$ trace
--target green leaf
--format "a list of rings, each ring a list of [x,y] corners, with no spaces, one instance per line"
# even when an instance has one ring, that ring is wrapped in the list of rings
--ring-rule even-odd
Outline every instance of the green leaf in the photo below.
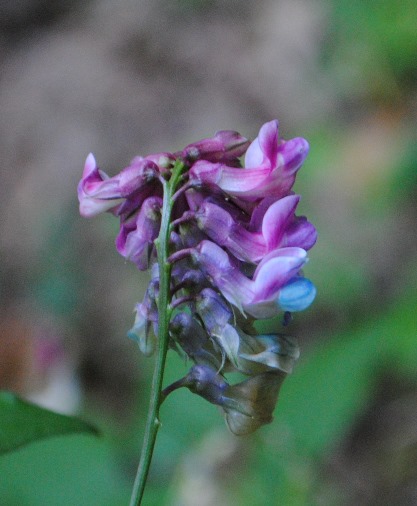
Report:
[[[98,435],[97,429],[87,423],[76,418],[56,413],[22,400],[16,396],[9,392],[0,392],[0,455],[17,449],[22,446],[41,439],[61,435],[73,433],[88,433]]]

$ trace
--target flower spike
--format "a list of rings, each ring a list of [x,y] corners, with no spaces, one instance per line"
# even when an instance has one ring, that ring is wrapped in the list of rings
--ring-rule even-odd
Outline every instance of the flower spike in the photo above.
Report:
[[[92,154],[88,155],[78,189],[80,215],[89,218],[107,211],[120,220],[120,229],[116,239],[117,251],[142,271],[150,269],[151,279],[142,302],[136,305],[134,324],[128,333],[145,356],[156,356],[150,405],[142,454],[130,504],[137,506],[142,498],[159,424],[159,409],[165,398],[179,388],[184,387],[220,408],[230,431],[237,435],[245,435],[272,421],[273,413],[283,381],[292,371],[299,356],[299,348],[293,339],[281,333],[259,334],[255,325],[257,320],[279,316],[285,328],[291,321],[291,315],[310,306],[317,293],[311,281],[302,276],[308,260],[307,253],[317,241],[317,230],[305,217],[295,214],[301,197],[293,192],[296,176],[308,153],[309,143],[301,137],[285,140],[280,138],[277,119],[262,125],[257,137],[251,142],[235,131],[223,130],[210,137],[190,144],[176,153],[160,153],[136,157],[115,176],[110,177],[98,167]],[[168,353],[174,351],[192,363],[191,370],[183,377],[163,389],[163,375]],[[239,373],[244,379],[231,383],[230,373]]]

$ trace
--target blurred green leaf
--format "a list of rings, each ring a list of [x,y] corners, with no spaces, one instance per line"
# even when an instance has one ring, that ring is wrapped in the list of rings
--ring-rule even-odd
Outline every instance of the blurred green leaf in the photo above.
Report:
[[[22,446],[37,440],[55,436],[73,433],[88,433],[97,435],[98,431],[89,424],[76,418],[56,413],[42,408],[22,400],[16,396],[8,392],[0,392],[0,455],[17,449]]]
[[[75,434],[64,437],[45,439],[24,447],[20,451],[7,453],[0,460],[0,504],[6,506],[125,506],[129,503],[130,491],[134,478],[136,462],[129,466],[121,467],[106,437],[93,438],[85,434]]]
[[[391,310],[383,315],[326,343],[321,344],[311,352],[284,385],[276,416],[278,422],[283,424],[292,435],[295,444],[305,453],[315,455],[322,454],[347,432],[358,415],[370,401],[380,375],[385,374],[398,377],[407,376],[413,380],[417,379],[415,364],[417,360],[415,309],[416,296],[415,289],[411,289],[407,296],[396,301]]]

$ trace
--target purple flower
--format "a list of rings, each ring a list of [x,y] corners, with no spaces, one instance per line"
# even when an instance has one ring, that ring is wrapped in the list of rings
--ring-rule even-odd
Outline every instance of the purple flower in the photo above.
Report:
[[[238,196],[247,199],[259,199],[267,196],[282,197],[288,194],[294,183],[296,173],[304,161],[308,153],[309,146],[306,140],[302,138],[295,138],[288,141],[279,140],[278,133],[278,122],[275,120],[265,124],[261,129],[258,136],[251,144],[246,153],[244,170],[232,167],[222,163],[212,163],[205,161],[197,161],[190,170],[190,181],[196,185],[203,184],[215,185],[230,195]]]
[[[248,278],[230,258],[224,250],[211,241],[202,241],[197,248],[191,250],[192,259],[198,264],[205,274],[220,291],[227,300],[238,308],[258,318],[267,318],[273,316],[277,313],[276,300],[280,291],[288,281],[298,273],[307,260],[306,251],[300,248],[283,248],[273,251],[260,262],[254,273],[252,278]]]
[[[94,156],[90,153],[87,158],[85,164],[82,178],[78,186],[78,196],[80,204],[80,214],[85,217],[92,217],[103,212],[111,209],[118,205],[121,201],[121,196],[119,190],[119,185],[118,181],[108,176],[98,168]]]
[[[78,186],[78,196],[80,204],[80,212],[83,217],[91,217],[106,211],[110,210],[115,213],[121,214],[127,210],[122,203],[124,198],[131,204],[139,208],[143,200],[140,196],[141,191],[145,190],[154,189],[149,187],[149,183],[155,185],[155,180],[158,176],[159,170],[155,163],[149,159],[137,159],[128,167],[124,169],[117,175],[111,178],[97,167],[94,156],[91,154],[87,157],[82,178]]]
[[[164,352],[167,347],[195,364],[187,375],[161,392],[163,398],[176,389],[184,386],[222,409],[228,426],[237,435],[250,433],[271,420],[282,382],[292,370],[299,355],[298,345],[283,334],[257,334],[255,320],[306,309],[317,295],[314,285],[301,274],[307,260],[307,252],[317,240],[316,228],[303,216],[296,216],[296,210],[301,197],[292,191],[296,175],[308,152],[308,142],[299,137],[286,141],[279,138],[277,120],[263,125],[252,143],[235,131],[219,131],[214,136],[196,142],[175,153],[160,153],[137,158],[112,178],[99,169],[92,154],[88,155],[78,191],[81,214],[88,218],[106,211],[120,219],[120,229],[116,239],[116,248],[121,255],[135,264],[139,270],[151,269],[151,279],[142,302],[136,306],[136,318],[128,336],[135,340],[145,355],[152,355],[159,345]],[[231,372],[243,374],[248,379],[231,385],[225,375]],[[239,159],[245,154],[244,168]],[[162,251],[163,259],[156,258]]]
[[[207,200],[203,201],[195,214],[195,218],[198,225],[208,236],[214,242],[225,247],[239,260],[256,263],[276,248],[292,246],[307,249],[311,248],[316,240],[316,231],[313,225],[304,219],[295,217],[294,213],[300,197],[296,195],[291,195],[276,201],[265,210],[262,217],[259,205],[253,212],[252,221],[249,226],[234,218],[222,207]]]

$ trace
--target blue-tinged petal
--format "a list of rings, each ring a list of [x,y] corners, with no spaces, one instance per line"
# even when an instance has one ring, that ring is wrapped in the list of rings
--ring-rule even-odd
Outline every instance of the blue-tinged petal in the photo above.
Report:
[[[154,352],[156,348],[156,337],[152,330],[152,326],[149,317],[148,312],[144,304],[138,304],[136,307],[136,318],[133,327],[127,332],[127,337],[137,342],[140,350],[145,356],[151,356]]]
[[[313,283],[309,280],[305,278],[300,277],[292,280],[281,289],[277,301],[278,305],[282,310],[292,312],[301,311],[307,308],[314,301],[316,294],[316,289]]]

